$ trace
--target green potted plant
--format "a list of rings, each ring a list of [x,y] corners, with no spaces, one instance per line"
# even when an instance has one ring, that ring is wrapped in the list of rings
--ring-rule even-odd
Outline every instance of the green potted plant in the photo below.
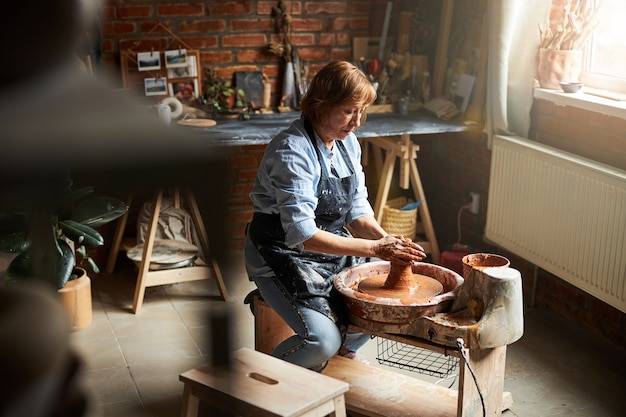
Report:
[[[235,89],[230,81],[220,78],[215,69],[208,68],[204,68],[203,87],[203,91],[199,98],[201,105],[216,117],[228,118],[229,117],[236,117],[243,111],[247,110],[245,102],[245,92],[241,89]]]
[[[31,204],[25,205],[23,209],[0,214],[0,252],[17,254],[5,271],[5,281],[9,283],[39,279],[49,282],[57,289],[65,306],[68,311],[73,329],[78,330],[91,324],[91,285],[85,266],[95,273],[99,272],[98,266],[88,253],[88,248],[104,245],[104,237],[95,229],[123,215],[127,210],[127,206],[121,201],[112,197],[92,196],[93,187],[84,187],[73,191],[71,178],[64,176],[58,188],[52,187],[52,191],[36,208]]]

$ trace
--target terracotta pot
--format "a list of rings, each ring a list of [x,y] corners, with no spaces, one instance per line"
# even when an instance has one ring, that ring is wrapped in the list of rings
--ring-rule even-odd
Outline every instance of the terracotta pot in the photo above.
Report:
[[[78,273],[78,278],[73,280],[68,281],[64,288],[58,290],[61,301],[68,315],[72,330],[77,331],[83,329],[92,323],[92,305],[91,282],[84,268],[75,267],[73,273]]]
[[[560,82],[578,82],[582,71],[582,51],[578,50],[554,50],[541,48],[539,52],[539,62],[537,75],[540,87],[551,89],[560,89]]]
[[[510,265],[510,261],[506,258],[500,255],[485,253],[476,253],[472,254],[468,254],[462,258],[463,268],[463,278],[467,279],[472,269],[482,270],[483,269],[493,267],[507,267]]]

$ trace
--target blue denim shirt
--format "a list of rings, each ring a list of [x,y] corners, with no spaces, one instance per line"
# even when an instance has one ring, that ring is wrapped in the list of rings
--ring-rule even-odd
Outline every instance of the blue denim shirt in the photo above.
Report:
[[[314,235],[320,230],[316,227],[314,211],[317,205],[317,189],[321,173],[316,153],[306,136],[303,119],[298,119],[292,123],[290,127],[276,136],[268,145],[259,167],[253,190],[250,194],[255,212],[274,214],[279,213],[286,236],[286,244],[291,247],[297,247]],[[361,148],[355,134],[351,134],[343,141],[356,173],[356,193],[352,207],[346,216],[348,224],[362,216],[373,215],[373,210],[369,202],[361,160]],[[326,166],[327,172],[331,172],[331,160],[339,177],[349,176],[350,171],[340,152],[334,147],[332,154],[316,134],[316,144],[320,150],[322,161]]]

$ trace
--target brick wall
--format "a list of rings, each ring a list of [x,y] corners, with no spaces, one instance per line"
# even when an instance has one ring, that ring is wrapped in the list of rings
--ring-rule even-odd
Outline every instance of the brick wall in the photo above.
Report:
[[[162,23],[178,37],[192,48],[200,51],[200,67],[215,68],[220,77],[229,79],[235,71],[262,71],[272,85],[272,105],[278,105],[282,68],[281,59],[268,51],[267,44],[281,40],[280,35],[275,32],[272,8],[278,5],[278,0],[247,1],[221,0],[189,2],[142,0],[109,0],[104,7],[102,19],[103,45],[103,65],[106,71],[121,82],[119,57],[121,51],[131,48],[136,51],[148,51],[159,48],[168,34],[154,29],[157,23]],[[380,36],[387,4],[386,0],[346,0],[342,1],[286,1],[287,10],[292,17],[292,44],[297,49],[301,60],[309,62],[313,71],[333,59],[352,59],[352,38],[360,36]],[[394,11],[411,6],[409,1],[395,2]],[[392,20],[390,28],[396,27]]]

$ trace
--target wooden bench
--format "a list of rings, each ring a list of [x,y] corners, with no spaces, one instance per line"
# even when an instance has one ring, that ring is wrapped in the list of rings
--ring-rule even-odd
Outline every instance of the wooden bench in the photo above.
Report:
[[[350,389],[345,395],[346,407],[351,417],[449,417],[455,417],[469,415],[464,412],[458,415],[458,394],[456,390],[440,386],[412,377],[342,357],[336,356],[330,361],[323,374],[350,384]],[[512,394],[506,391],[503,396],[501,411],[508,409],[512,404]]]
[[[342,381],[295,365],[248,348],[242,348],[232,353],[232,366],[226,367],[201,366],[182,373],[179,378],[184,384],[184,391],[180,417],[197,417],[201,400],[214,410],[221,410],[237,416],[280,417],[321,417],[325,416],[346,417],[344,393],[348,391],[349,385]]]

